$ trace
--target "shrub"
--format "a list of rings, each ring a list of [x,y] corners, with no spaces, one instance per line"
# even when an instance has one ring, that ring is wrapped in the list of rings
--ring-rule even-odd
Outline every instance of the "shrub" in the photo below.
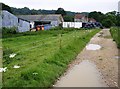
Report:
[[[10,28],[3,27],[2,29],[2,33],[5,34],[10,34],[8,33],[16,34],[17,33],[16,29],[18,28],[14,27]]]

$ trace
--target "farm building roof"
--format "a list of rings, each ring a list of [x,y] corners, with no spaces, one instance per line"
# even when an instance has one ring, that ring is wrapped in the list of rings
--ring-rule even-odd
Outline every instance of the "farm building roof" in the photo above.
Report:
[[[97,21],[93,18],[92,18],[87,19],[91,22],[95,22]]]
[[[63,19],[61,15],[59,14],[51,14],[47,15],[17,15],[18,18],[24,19],[30,21],[59,21],[63,22]]]
[[[75,14],[75,19],[80,19],[86,16],[83,14]]]

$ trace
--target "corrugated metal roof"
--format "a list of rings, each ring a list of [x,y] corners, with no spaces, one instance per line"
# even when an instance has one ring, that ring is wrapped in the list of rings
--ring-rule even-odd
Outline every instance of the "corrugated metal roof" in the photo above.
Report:
[[[48,15],[17,15],[18,18],[24,19],[30,21],[63,21],[63,19],[61,15],[57,14],[50,14]]]

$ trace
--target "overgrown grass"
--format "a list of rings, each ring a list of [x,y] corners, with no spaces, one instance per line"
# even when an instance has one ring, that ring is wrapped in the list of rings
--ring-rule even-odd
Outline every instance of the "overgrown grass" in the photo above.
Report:
[[[92,30],[77,30],[72,28],[70,31],[66,29],[62,30],[52,30],[48,31],[32,32],[27,32],[26,35],[22,35],[26,33],[15,34],[12,38],[8,38],[8,36],[4,38],[3,39],[3,46],[4,54],[3,61],[4,67],[6,67],[9,69],[4,73],[3,74],[3,86],[6,87],[51,87],[54,83],[56,79],[64,73],[67,68],[67,66],[77,55],[85,46],[89,41],[99,30],[94,29]],[[18,54],[13,58],[9,58],[9,55],[13,53],[14,53]],[[18,69],[14,69],[13,66],[15,65],[19,65],[21,67]]]
[[[120,48],[120,36],[119,38],[120,34],[120,27],[112,27],[110,30],[111,36],[112,34],[113,39],[116,43],[118,48]]]

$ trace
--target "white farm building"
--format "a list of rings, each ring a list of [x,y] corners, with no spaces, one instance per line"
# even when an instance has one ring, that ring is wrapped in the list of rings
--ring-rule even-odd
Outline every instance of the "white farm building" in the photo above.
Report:
[[[82,22],[63,22],[63,28],[81,28],[82,26]]]

